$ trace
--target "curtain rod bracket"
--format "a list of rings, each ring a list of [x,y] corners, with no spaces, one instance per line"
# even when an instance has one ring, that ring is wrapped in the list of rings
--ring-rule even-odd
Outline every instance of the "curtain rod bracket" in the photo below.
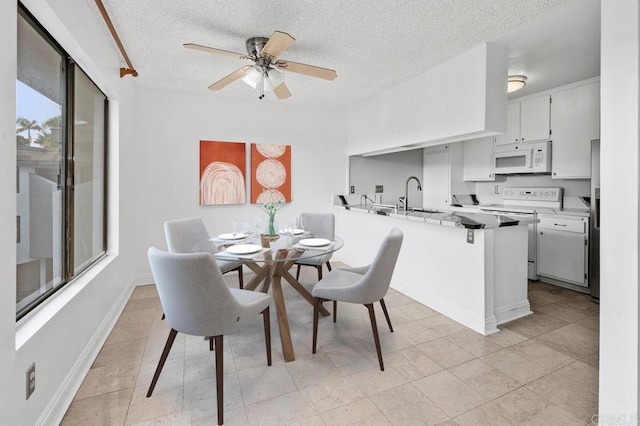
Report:
[[[122,78],[127,75],[132,75],[132,77],[136,77],[138,76],[138,72],[134,69],[126,68],[121,67],[123,68],[120,68],[120,78]]]

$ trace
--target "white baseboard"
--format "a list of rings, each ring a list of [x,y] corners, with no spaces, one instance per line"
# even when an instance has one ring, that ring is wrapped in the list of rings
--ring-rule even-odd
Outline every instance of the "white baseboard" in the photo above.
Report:
[[[153,284],[155,283],[154,279],[151,273],[147,274],[135,275],[132,280],[134,288],[136,286],[137,286]]]
[[[392,288],[439,312],[444,315],[481,334],[486,335],[494,334],[498,332],[496,317],[480,318],[465,310],[424,290],[424,289],[410,283],[394,279],[392,282]]]
[[[91,366],[96,358],[130,297],[135,287],[132,279],[128,285],[124,288],[120,295],[86,346],[38,419],[35,425],[47,425],[60,424],[74,397],[79,389]]]
[[[512,304],[497,308],[495,314],[498,325],[529,315],[533,313],[530,309],[530,305],[528,299],[524,299],[526,300]]]

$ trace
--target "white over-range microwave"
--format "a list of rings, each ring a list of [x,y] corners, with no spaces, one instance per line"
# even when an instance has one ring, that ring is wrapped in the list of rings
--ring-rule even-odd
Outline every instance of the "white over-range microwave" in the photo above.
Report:
[[[510,174],[533,173],[551,173],[551,141],[544,141],[546,142],[530,143],[495,147],[491,155],[492,167],[495,174]]]

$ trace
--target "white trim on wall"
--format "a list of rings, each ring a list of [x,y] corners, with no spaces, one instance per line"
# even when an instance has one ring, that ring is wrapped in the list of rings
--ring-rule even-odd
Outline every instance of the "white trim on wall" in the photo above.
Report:
[[[132,279],[123,290],[84,349],[63,381],[44,409],[36,424],[45,426],[46,425],[60,424],[74,397],[80,388],[94,361],[99,353],[120,316],[132,293],[135,288]]]

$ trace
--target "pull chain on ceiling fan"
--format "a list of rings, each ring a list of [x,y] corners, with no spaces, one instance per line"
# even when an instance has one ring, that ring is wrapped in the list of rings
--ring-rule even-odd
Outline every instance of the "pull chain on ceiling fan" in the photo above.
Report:
[[[260,37],[249,38],[246,42],[247,55],[187,42],[184,47],[205,52],[234,57],[240,59],[253,61],[255,65],[246,65],[209,86],[210,90],[219,90],[241,78],[253,88],[259,88],[260,94],[258,99],[264,99],[264,91],[272,91],[280,99],[286,99],[292,95],[284,82],[284,74],[281,70],[310,76],[327,80],[333,80],[338,76],[335,70],[284,60],[276,58],[292,45],[295,39],[288,34],[280,31],[275,31],[270,38]]]

